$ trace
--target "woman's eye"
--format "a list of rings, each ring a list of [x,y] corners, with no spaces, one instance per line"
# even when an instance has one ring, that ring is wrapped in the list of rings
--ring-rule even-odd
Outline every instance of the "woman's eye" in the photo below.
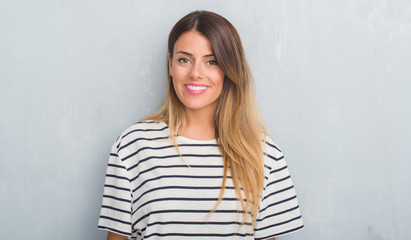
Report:
[[[217,61],[215,60],[211,60],[207,62],[209,63],[207,64],[212,65],[217,65]]]
[[[183,63],[187,63],[190,61],[186,58],[180,58],[179,57],[178,62]]]

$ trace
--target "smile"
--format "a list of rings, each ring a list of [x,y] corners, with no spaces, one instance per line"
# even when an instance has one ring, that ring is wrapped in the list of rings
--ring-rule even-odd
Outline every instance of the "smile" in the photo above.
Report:
[[[186,90],[190,93],[194,95],[198,95],[204,93],[208,88],[208,86],[204,85],[199,85],[185,84],[184,87],[185,85]]]

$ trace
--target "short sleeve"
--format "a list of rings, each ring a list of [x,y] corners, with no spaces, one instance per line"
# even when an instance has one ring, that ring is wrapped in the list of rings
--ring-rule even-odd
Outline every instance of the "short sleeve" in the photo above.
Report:
[[[267,142],[265,154],[269,173],[263,193],[257,218],[254,235],[256,240],[261,240],[276,237],[297,231],[304,227],[300,211],[296,193],[286,162],[282,153],[273,143]]]
[[[118,155],[118,150],[115,143],[111,150],[106,172],[103,196],[102,204],[98,224],[98,229],[106,230],[126,236],[131,237],[132,233],[131,216],[132,209],[131,206],[132,198],[130,180],[128,176],[128,172],[126,167],[121,159]]]

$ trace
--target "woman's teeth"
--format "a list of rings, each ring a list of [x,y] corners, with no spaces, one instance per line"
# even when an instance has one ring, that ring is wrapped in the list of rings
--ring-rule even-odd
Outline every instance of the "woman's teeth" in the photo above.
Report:
[[[208,86],[197,86],[189,85],[185,85],[186,87],[192,90],[198,91],[199,90],[204,90],[208,88]]]

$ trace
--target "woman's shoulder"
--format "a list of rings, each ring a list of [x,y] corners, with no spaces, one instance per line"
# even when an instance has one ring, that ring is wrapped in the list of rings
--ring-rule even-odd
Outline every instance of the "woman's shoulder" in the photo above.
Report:
[[[266,134],[265,133],[263,140],[264,138],[264,146],[263,144],[264,155],[266,155],[267,156],[269,160],[273,160],[277,161],[282,159],[283,157],[284,159],[284,155],[281,149],[278,145],[271,137]]]
[[[127,128],[122,132],[122,135],[125,136],[135,132],[142,132],[159,131],[167,129],[168,127],[166,123],[152,120],[141,120],[143,121],[139,121],[133,124]]]
[[[157,121],[149,120],[143,120],[135,123],[130,126],[123,131],[121,133],[118,137],[115,144],[119,147],[129,144],[130,142],[134,142],[140,140],[147,140],[161,138],[169,138],[169,131],[168,127],[166,123]]]

